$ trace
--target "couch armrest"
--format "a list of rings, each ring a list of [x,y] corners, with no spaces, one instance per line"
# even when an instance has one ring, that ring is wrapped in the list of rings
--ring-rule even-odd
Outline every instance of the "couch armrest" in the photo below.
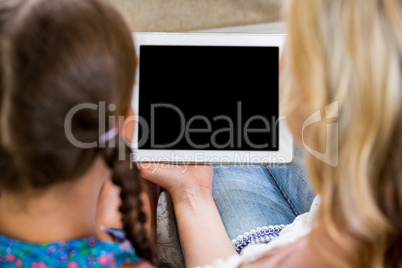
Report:
[[[167,191],[162,191],[159,196],[157,205],[156,228],[157,235],[156,237],[157,251],[160,264],[160,267],[173,268],[184,268],[185,266],[179,235],[174,213],[173,204],[170,196]]]

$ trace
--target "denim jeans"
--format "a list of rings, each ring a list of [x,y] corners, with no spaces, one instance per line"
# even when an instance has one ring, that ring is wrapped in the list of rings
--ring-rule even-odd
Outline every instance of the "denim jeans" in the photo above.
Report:
[[[304,158],[302,152],[297,148],[295,148],[295,159],[293,163],[288,165],[223,165],[214,167],[213,192],[214,199],[230,239],[235,239],[236,237],[259,227],[274,225],[289,224],[299,215],[308,211],[315,196],[309,185],[305,171]]]

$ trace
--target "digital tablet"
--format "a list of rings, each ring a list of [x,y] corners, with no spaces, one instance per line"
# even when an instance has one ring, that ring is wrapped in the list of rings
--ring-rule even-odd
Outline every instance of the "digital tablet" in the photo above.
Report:
[[[285,35],[242,34],[174,33],[134,33],[134,39],[139,61],[139,65],[133,97],[133,106],[136,117],[134,138],[132,144],[134,161],[143,162],[208,163],[242,164],[289,163],[293,161],[293,144],[292,137],[280,113],[279,92],[279,59],[285,40]]]

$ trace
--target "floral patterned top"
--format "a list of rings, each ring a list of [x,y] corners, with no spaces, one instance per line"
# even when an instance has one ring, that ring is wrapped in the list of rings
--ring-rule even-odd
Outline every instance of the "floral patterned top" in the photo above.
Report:
[[[0,235],[0,267],[7,267],[14,268],[18,267],[27,268],[46,268],[55,267],[76,268],[80,267],[93,268],[106,268],[119,267],[125,264],[132,263],[138,263],[144,261],[136,255],[135,250],[131,245],[129,241],[124,238],[124,234],[105,228],[102,229],[112,236],[114,242],[102,241],[94,237],[89,238],[65,241],[43,244],[33,244],[19,241],[5,237]]]

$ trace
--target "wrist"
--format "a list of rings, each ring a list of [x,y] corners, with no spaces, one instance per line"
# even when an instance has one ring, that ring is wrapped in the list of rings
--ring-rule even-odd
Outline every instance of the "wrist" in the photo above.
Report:
[[[172,198],[174,204],[185,203],[191,204],[195,201],[198,202],[209,201],[213,200],[212,193],[212,189],[209,187],[204,187],[192,185],[190,184],[191,185],[186,185],[179,188],[173,189],[169,191],[170,194]]]

